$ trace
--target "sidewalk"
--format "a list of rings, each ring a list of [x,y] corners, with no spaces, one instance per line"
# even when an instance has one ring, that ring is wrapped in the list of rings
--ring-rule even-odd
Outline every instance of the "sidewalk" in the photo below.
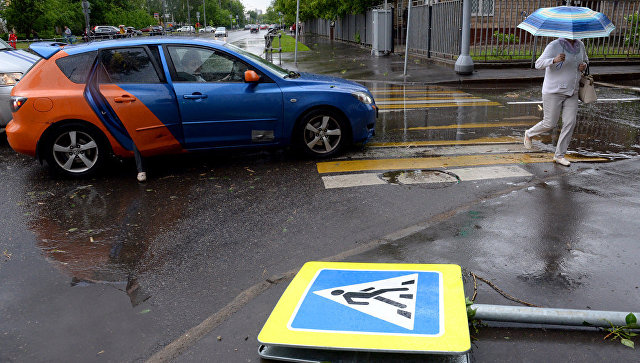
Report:
[[[482,68],[478,66],[472,75],[465,76],[456,74],[454,69],[422,57],[410,56],[407,65],[407,76],[403,76],[404,68],[404,56],[395,54],[377,57],[371,55],[371,49],[340,41],[331,41],[325,37],[306,35],[300,41],[310,47],[310,51],[298,53],[298,65],[294,65],[294,53],[286,53],[282,54],[282,67],[300,71],[337,76],[357,81],[376,81],[394,83],[447,84],[455,84],[505,82],[515,82],[520,83],[527,82],[541,84],[545,71],[527,68]],[[591,73],[595,75],[596,81],[627,80],[640,78],[640,64],[626,65],[600,65],[603,61],[597,61],[591,68]],[[279,64],[278,54],[274,54],[274,63]]]

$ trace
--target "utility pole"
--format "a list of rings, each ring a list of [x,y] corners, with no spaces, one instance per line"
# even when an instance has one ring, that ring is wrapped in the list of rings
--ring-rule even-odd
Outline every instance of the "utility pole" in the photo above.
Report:
[[[189,32],[191,32],[190,14],[190,9],[189,0],[187,0],[188,19],[187,25],[189,26]]]
[[[81,6],[82,4],[82,7],[85,18],[87,37],[89,34],[90,26],[90,22],[89,15],[91,11],[90,8],[90,4],[87,0],[83,0]]]
[[[297,67],[297,58],[298,46],[299,26],[299,14],[300,0],[297,0],[296,15],[295,34],[295,46],[294,59],[294,63]]]
[[[204,23],[204,27],[206,33],[207,22],[206,21],[206,7],[205,0],[203,0],[203,11]]]

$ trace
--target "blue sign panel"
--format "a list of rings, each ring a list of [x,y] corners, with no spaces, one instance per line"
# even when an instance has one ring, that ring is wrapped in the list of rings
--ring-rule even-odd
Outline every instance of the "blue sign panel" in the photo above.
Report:
[[[323,268],[319,270],[303,295],[288,324],[288,329],[295,331],[340,332],[401,335],[436,336],[443,334],[444,326],[444,316],[442,289],[442,274],[436,271],[360,270],[351,270]]]

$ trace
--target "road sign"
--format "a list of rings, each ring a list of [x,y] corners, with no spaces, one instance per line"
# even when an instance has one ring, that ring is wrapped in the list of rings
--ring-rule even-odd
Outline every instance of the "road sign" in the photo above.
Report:
[[[363,350],[377,352],[420,353],[441,353],[460,354],[470,350],[470,341],[460,266],[455,265],[389,264],[310,262],[303,266],[280,299],[258,337],[259,342],[269,346],[298,347],[321,349]]]

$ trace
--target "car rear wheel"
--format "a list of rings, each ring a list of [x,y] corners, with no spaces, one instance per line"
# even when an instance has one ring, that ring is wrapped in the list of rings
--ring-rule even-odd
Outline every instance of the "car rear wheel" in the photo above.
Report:
[[[319,109],[311,112],[304,116],[299,125],[296,135],[298,145],[308,156],[324,158],[339,154],[348,142],[348,128],[342,117],[332,110],[326,109]]]
[[[107,155],[106,148],[99,132],[79,123],[72,123],[60,127],[52,132],[49,137],[49,142],[46,143],[44,151],[45,153],[44,157],[52,171],[65,176],[72,177],[81,177],[95,174],[101,167]]]

